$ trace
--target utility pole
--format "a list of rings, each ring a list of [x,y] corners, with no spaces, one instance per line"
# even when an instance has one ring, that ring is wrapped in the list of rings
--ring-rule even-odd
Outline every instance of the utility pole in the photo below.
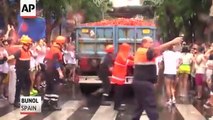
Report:
[[[105,13],[104,8],[101,8],[102,19],[105,19]]]

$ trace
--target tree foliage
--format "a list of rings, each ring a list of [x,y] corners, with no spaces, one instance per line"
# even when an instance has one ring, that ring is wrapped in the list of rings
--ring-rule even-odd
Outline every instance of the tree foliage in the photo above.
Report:
[[[108,10],[112,8],[112,3],[108,0],[79,0],[78,3],[79,4],[72,4],[72,6],[73,10],[77,12],[78,11],[83,11],[85,19],[84,23],[85,22],[92,22],[101,20],[103,17],[103,13],[106,14]],[[76,1],[77,0],[72,0],[73,2],[71,3],[75,3]],[[96,1],[101,1],[97,3]]]
[[[72,0],[41,0],[38,2],[38,6],[42,6],[41,7],[43,10],[43,15],[46,21],[46,39],[49,44],[51,35],[53,29],[61,23],[63,15],[65,14],[66,8],[67,5],[71,3],[69,2]]]
[[[43,11],[42,18],[43,16],[46,20],[46,38],[48,42],[50,42],[50,38],[53,29],[61,24],[63,18],[69,19],[67,17],[67,13],[71,13],[71,15],[72,15],[79,12],[83,13],[84,17],[85,17],[84,22],[90,22],[97,21],[102,19],[102,13],[101,9],[103,6],[100,7],[95,5],[93,1],[94,0],[38,0],[38,2],[37,6],[39,6],[42,10]],[[10,16],[12,16],[15,18],[16,16],[19,12],[19,6],[20,0],[13,0],[15,4],[16,7],[12,8],[10,5],[10,4],[9,0],[4,0],[0,1],[0,12],[3,17],[4,15],[5,25],[6,27],[9,22],[11,24],[10,20]],[[110,0],[106,0],[104,1],[108,1]]]
[[[164,0],[161,4],[155,5],[156,9],[155,10],[157,18],[158,25],[160,29],[162,37],[167,40],[169,40],[177,36],[181,33],[185,33],[185,37],[188,42],[197,41],[204,41],[205,37],[206,37],[205,32],[206,26],[207,28],[206,22],[200,20],[199,18],[201,14],[207,14],[209,13],[209,9],[211,5],[211,1],[207,0]]]
[[[78,3],[78,6],[73,7],[73,10],[77,12],[80,11],[81,11],[84,13],[85,21],[83,22],[90,22],[97,21],[101,19],[101,11],[99,7],[95,5],[96,4],[92,1],[94,0],[78,0],[81,1],[79,5]],[[75,1],[76,0],[72,0],[74,4]]]
[[[101,19],[101,9],[97,6],[96,6],[92,0],[40,0],[40,3],[38,3],[42,6],[45,19],[46,19],[46,29],[47,27],[46,36],[48,37],[46,37],[48,41],[50,40],[51,32],[54,28],[60,24],[63,17],[67,15],[66,13],[68,12],[72,14],[78,13],[79,12],[83,13],[83,14],[85,18],[85,22],[90,22],[97,21]]]
[[[2,18],[3,16],[4,21],[4,25],[1,26],[4,26],[4,30],[6,33],[7,25],[7,24],[11,24],[15,26],[17,25],[16,18],[17,12],[17,8],[18,4],[14,1],[16,0],[11,0],[11,2],[8,0],[0,0],[0,14]]]

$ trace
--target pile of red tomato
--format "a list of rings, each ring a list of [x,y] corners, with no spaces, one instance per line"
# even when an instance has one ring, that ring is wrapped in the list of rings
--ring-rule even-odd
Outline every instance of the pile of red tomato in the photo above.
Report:
[[[132,19],[126,18],[118,18],[116,19],[108,20],[104,20],[97,22],[86,23],[81,25],[82,26],[155,26],[155,24],[153,20],[148,20],[136,19],[130,18]]]

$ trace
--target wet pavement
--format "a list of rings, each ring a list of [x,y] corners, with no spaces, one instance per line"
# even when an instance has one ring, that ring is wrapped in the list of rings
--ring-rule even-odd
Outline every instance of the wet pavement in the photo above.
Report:
[[[48,112],[48,111],[41,113],[37,114],[25,115],[21,115],[19,109],[15,108],[6,101],[4,100],[0,100],[0,120],[58,120],[131,120],[132,114],[134,111],[135,106],[134,103],[134,98],[131,90],[131,86],[127,86],[125,90],[124,103],[127,105],[125,106],[126,110],[122,112],[118,112],[113,110],[113,105],[112,96],[109,100],[111,101],[111,105],[107,106],[100,105],[101,97],[100,95],[96,96],[93,96],[89,93],[95,90],[99,86],[95,85],[85,86],[81,86],[81,87],[77,86],[73,90],[73,86],[69,85],[60,85],[59,89],[60,97],[60,104],[62,107],[62,111]],[[158,90],[156,98],[158,99],[158,109],[160,117],[160,120],[204,120],[211,116],[213,110],[205,110],[202,106],[205,101],[201,101],[193,99],[193,96],[189,97],[190,99],[177,98],[177,104],[171,107],[167,107],[165,104],[166,101],[164,92],[159,92],[164,90],[162,90]],[[141,116],[141,120],[149,120],[145,112]],[[87,95],[80,92],[82,87],[84,92],[87,91]],[[89,110],[83,109],[83,106],[88,106]]]

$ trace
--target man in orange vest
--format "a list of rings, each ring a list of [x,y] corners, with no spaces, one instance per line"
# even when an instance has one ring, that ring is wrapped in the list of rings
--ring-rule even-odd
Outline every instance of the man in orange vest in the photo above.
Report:
[[[142,40],[142,46],[139,48],[137,50],[134,57],[134,63],[135,67],[134,71],[133,88],[136,99],[137,103],[136,101],[137,107],[135,113],[134,111],[133,119],[131,120],[139,120],[142,113],[145,109],[150,120],[157,120],[159,119],[156,101],[154,91],[154,85],[157,81],[156,69],[155,62],[155,57],[159,55],[160,51],[161,51],[175,44],[181,43],[182,41],[182,37],[178,37],[169,42],[166,43],[156,48],[152,48],[153,44],[153,42],[152,38],[148,37],[144,37]]]
[[[129,44],[125,43],[124,43],[119,46],[119,50],[115,60],[112,72],[112,75],[111,82],[115,84],[114,103],[115,101],[114,106],[114,110],[122,111],[125,109],[121,107],[122,98],[123,94],[123,86],[125,83],[125,79],[127,72],[127,68],[129,65],[133,65],[133,61],[129,59],[128,59],[130,54],[131,46]]]
[[[61,107],[59,107],[58,102],[59,96],[57,93],[57,86],[59,82],[59,80],[63,79],[64,77],[63,73],[61,68],[63,63],[62,56],[62,50],[66,41],[66,38],[62,36],[57,36],[49,51],[47,53],[45,59],[45,66],[46,66],[44,75],[45,73],[46,86],[47,84],[46,89],[44,97],[44,101],[42,105],[42,110],[61,110]]]
[[[14,106],[16,107],[20,107],[20,99],[21,91],[25,86],[25,95],[29,96],[30,94],[30,88],[31,82],[29,73],[30,65],[30,61],[31,55],[30,50],[29,50],[32,44],[32,39],[29,37],[25,35],[23,35],[20,40],[20,43],[23,44],[21,48],[14,54],[8,57],[8,61],[9,60],[15,59],[16,61],[15,65],[16,73],[16,80],[17,78],[16,84],[16,88],[15,97]]]

